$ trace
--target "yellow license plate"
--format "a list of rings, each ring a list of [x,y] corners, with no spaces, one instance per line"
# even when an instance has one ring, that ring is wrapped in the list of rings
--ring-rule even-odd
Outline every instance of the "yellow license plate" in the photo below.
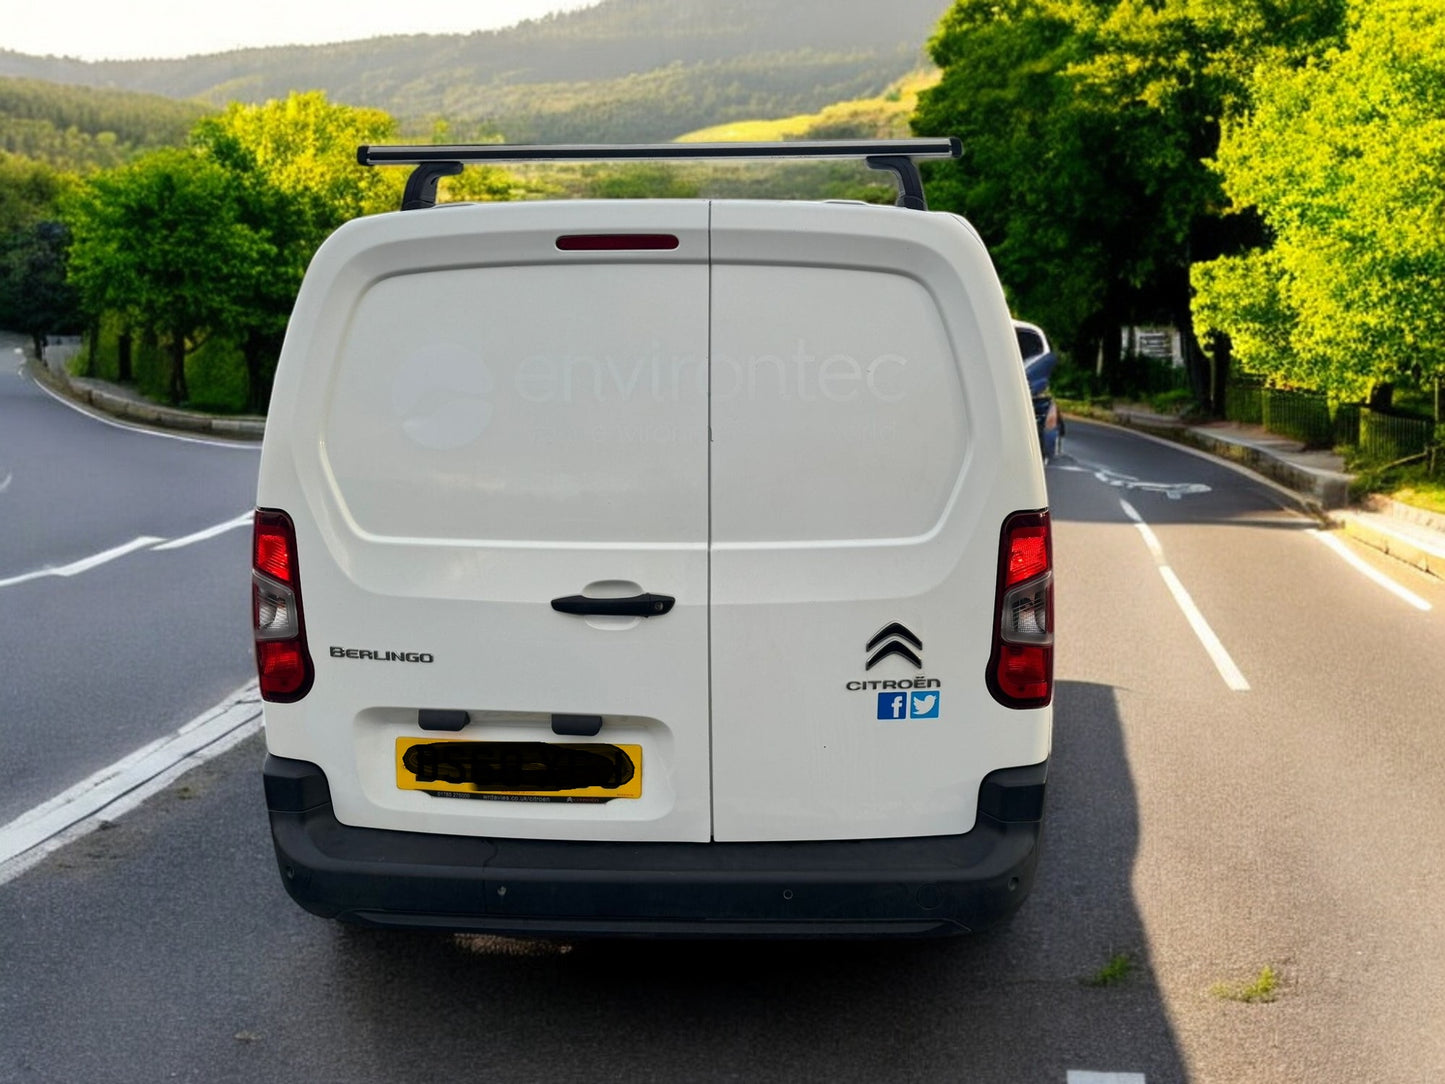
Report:
[[[396,774],[398,787],[442,796],[547,801],[593,801],[641,797],[642,746],[599,743],[572,743],[462,740],[405,737],[396,740]]]

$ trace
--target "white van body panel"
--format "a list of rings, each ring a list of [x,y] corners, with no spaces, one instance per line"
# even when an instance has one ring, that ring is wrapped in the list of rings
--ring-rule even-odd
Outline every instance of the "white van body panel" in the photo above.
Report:
[[[464,206],[379,216],[347,224],[318,251],[299,297],[278,371],[262,458],[258,503],[294,517],[305,626],[317,677],[304,700],[265,705],[269,752],[322,768],[341,825],[445,835],[634,842],[868,839],[963,834],[974,826],[980,779],[994,770],[1047,759],[1052,709],[1008,710],[986,691],[1002,522],[1011,512],[1047,507],[1029,398],[1002,292],[977,234],[953,216],[865,206],[758,202],[618,201]],[[551,713],[603,716],[598,741],[642,746],[642,797],[589,804],[444,799],[396,786],[395,741],[416,736],[420,708],[468,711],[467,740],[552,741]],[[550,600],[565,595],[624,596],[647,591],[676,597],[673,611],[659,618],[581,618],[553,612]],[[673,250],[559,252],[558,236],[594,232],[674,234]],[[896,621],[922,640],[922,669],[895,655],[866,670],[869,640]],[[927,682],[896,720],[869,682]],[[348,648],[427,654],[431,663],[384,662],[346,656]]]
[[[732,202],[714,205],[712,225],[712,526],[711,601],[714,839],[725,841],[843,839],[958,834],[973,828],[980,780],[997,767],[1042,761],[1049,750],[1049,709],[1016,712],[994,702],[983,685],[992,639],[1000,525],[1010,512],[1047,504],[1019,404],[1025,403],[1006,306],[981,242],[952,218],[882,208]],[[895,655],[866,670],[870,638],[896,621],[921,638],[923,670]],[[887,695],[868,682],[938,683]],[[916,695],[924,717],[910,720]]]

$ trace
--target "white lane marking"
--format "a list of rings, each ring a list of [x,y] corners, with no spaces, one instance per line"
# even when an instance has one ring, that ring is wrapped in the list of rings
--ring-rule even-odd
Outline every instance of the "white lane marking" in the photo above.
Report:
[[[1133,506],[1126,501],[1121,499],[1120,503],[1126,515],[1133,521],[1143,537],[1152,555],[1159,564],[1166,564],[1165,560],[1162,545],[1152,530]]]
[[[1410,591],[1367,563],[1356,554],[1351,551],[1336,537],[1316,529],[1309,529],[1308,533],[1319,540],[1342,558],[1346,563],[1377,584],[1423,613],[1433,609],[1431,603]]]
[[[50,576],[69,577],[85,572],[142,548],[146,548],[163,541],[161,537],[149,536],[141,536],[127,543],[68,565],[55,568],[47,568],[5,579],[0,579],[0,588]]]
[[[1142,517],[1127,501],[1121,499],[1120,503],[1125,513],[1140,531],[1172,596],[1228,687],[1234,691],[1249,691],[1250,685],[1208,623],[1177,576],[1166,562],[1162,546]]]
[[[182,435],[166,431],[121,422],[75,403],[36,380],[31,380],[34,385],[57,402],[97,422],[128,432],[206,446],[260,452],[260,442],[256,441],[208,439]]]
[[[218,536],[234,529],[249,525],[253,522],[254,513],[248,512],[230,521],[225,522],[184,537],[161,543],[151,548],[157,552],[174,550]]]
[[[1141,1073],[1125,1072],[1102,1072],[1075,1070],[1070,1070],[1067,1075],[1066,1084],[1146,1084],[1145,1075]]]
[[[0,493],[5,492],[9,487],[13,479],[13,472],[7,474],[3,481],[0,481]]]
[[[0,580],[0,588],[11,586],[50,576],[71,577],[90,570],[141,549],[149,548],[155,551],[171,551],[211,538],[252,523],[254,513],[248,512],[233,519],[187,536],[168,541],[157,536],[142,536],[122,545],[65,566],[46,568]]]
[[[192,769],[232,747],[261,729],[261,703],[254,680],[169,736],[149,744],[0,827],[0,885],[8,882],[63,846],[136,807]]]

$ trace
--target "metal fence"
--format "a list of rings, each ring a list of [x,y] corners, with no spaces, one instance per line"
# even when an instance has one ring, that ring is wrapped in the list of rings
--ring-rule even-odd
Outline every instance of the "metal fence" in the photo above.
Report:
[[[1357,443],[1363,455],[1370,461],[1383,463],[1392,462],[1425,453],[1434,441],[1436,426],[1433,418],[1399,413],[1386,413],[1361,407],[1360,412]]]
[[[1225,415],[1229,420],[1245,424],[1259,425],[1263,423],[1263,399],[1264,389],[1258,384],[1231,384],[1226,387],[1225,400]]]
[[[1358,446],[1363,459],[1382,465],[1422,454],[1445,443],[1445,426],[1438,426],[1432,417],[1396,411],[1376,411],[1360,403],[1331,404],[1324,393],[1267,388],[1258,384],[1239,382],[1226,388],[1225,416],[1232,421],[1260,425],[1272,432],[1295,439],[1310,447]]]
[[[1262,425],[1271,432],[1290,437],[1310,447],[1331,447],[1335,442],[1335,431],[1327,396],[1321,393],[1272,389],[1262,389]]]

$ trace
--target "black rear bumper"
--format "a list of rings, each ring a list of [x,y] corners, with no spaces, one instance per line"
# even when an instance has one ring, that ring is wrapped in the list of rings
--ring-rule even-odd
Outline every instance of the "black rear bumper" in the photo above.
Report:
[[[264,776],[273,840],[284,885],[299,905],[318,915],[371,925],[560,937],[604,935],[859,937],[947,934],[984,929],[1011,916],[1031,890],[1037,859],[1047,763],[991,773],[980,787],[979,814],[975,828],[964,835],[848,841],[737,843],[621,843],[461,837],[349,827],[335,819],[325,774],[315,764],[267,755]]]

